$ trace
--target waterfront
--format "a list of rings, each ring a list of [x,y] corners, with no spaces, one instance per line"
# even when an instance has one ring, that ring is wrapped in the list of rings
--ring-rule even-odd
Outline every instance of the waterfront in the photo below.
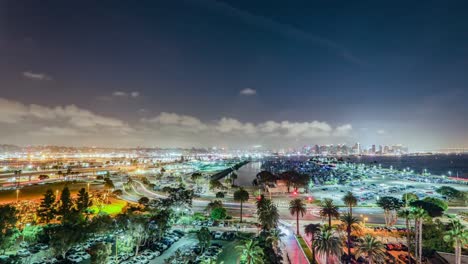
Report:
[[[361,163],[369,165],[376,165],[381,164],[383,168],[388,168],[392,165],[394,169],[404,170],[403,169],[409,168],[416,173],[422,173],[426,168],[429,173],[436,175],[442,175],[449,176],[449,170],[452,177],[456,177],[458,171],[459,178],[460,177],[468,178],[468,154],[456,154],[446,155],[442,154],[440,155],[430,155],[418,156],[414,155],[392,156],[354,156],[346,158],[346,160],[356,163]]]
[[[236,173],[237,173],[238,177],[236,181],[236,184],[240,186],[250,186],[252,185],[252,181],[256,178],[256,176],[261,170],[261,166],[262,162],[260,161],[252,161],[238,169]]]

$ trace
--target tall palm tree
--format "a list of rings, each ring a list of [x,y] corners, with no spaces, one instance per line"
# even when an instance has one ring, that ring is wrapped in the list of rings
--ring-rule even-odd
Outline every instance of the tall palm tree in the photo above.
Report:
[[[260,200],[257,201],[257,209],[258,221],[262,224],[262,228],[267,231],[275,227],[276,229],[279,218],[279,213],[277,208],[275,204],[274,205],[270,199],[266,199],[262,194]]]
[[[343,249],[341,240],[337,237],[333,236],[332,230],[330,228],[326,227],[321,227],[320,232],[317,237],[313,246],[314,246],[319,253],[325,255],[325,259],[326,259],[325,263],[330,263],[329,260],[330,256],[341,256]]]
[[[278,229],[273,229],[271,230],[270,230],[268,235],[266,239],[266,241],[270,242],[272,245],[273,249],[276,255],[280,239],[280,238],[285,235]]]
[[[357,228],[359,221],[357,218],[353,217],[351,213],[346,213],[340,217],[341,222],[345,225],[346,230],[347,234],[347,244],[348,256],[347,261],[349,264],[349,261],[351,257],[351,234],[352,230]]]
[[[369,264],[372,264],[385,258],[385,251],[383,243],[379,241],[374,237],[369,234],[367,234],[364,238],[360,239],[360,240],[356,247],[356,257],[360,255],[366,255]]]
[[[327,198],[322,201],[321,206],[320,212],[320,216],[324,217],[328,217],[328,225],[330,229],[331,227],[331,221],[332,217],[337,218],[341,215],[340,214],[338,210],[338,207],[334,204],[332,199]]]
[[[237,250],[241,251],[241,263],[246,264],[263,264],[263,257],[264,253],[262,248],[259,246],[257,241],[252,240],[248,240],[243,242],[243,244],[236,246]]]
[[[405,208],[405,209],[398,211],[398,217],[403,218],[405,219],[406,229],[407,246],[408,248],[407,252],[408,258],[408,264],[412,263],[411,262],[410,249],[411,238],[410,240],[410,230],[411,226],[410,222],[411,216],[411,211]]]
[[[241,188],[240,189],[234,192],[234,200],[240,202],[240,221],[242,224],[242,218],[243,202],[248,201],[249,197],[249,194],[245,189]]]
[[[420,208],[412,208],[411,213],[412,218],[415,220],[415,224],[417,247],[415,247],[416,253],[416,257],[419,264],[423,263],[422,262],[422,229],[423,219],[428,216],[427,215],[426,211],[424,209]]]
[[[300,199],[295,199],[290,201],[289,208],[291,215],[297,214],[296,215],[297,233],[298,236],[299,234],[299,213],[303,217],[306,212],[306,206],[302,200]]]
[[[450,230],[446,232],[445,236],[443,238],[445,242],[452,243],[455,249],[455,264],[461,264],[461,248],[462,246],[466,246],[468,243],[468,231],[465,226],[461,224],[459,220],[452,220],[451,223],[451,228]]]
[[[306,235],[310,235],[311,237],[312,257],[315,262],[315,246],[314,248],[315,237],[318,233],[320,230],[321,225],[319,224],[309,224],[307,225],[306,225],[304,230]]]
[[[348,206],[349,212],[351,215],[352,217],[352,208],[356,206],[358,202],[358,200],[356,196],[350,191],[342,198],[342,199],[345,205]]]

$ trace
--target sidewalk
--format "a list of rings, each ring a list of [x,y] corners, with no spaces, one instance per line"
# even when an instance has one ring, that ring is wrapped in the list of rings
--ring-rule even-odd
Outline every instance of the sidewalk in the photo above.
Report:
[[[281,249],[283,253],[283,257],[284,263],[297,264],[309,264],[309,263],[305,255],[304,255],[295,238],[293,230],[289,227],[281,225],[281,231],[285,234],[281,238]]]

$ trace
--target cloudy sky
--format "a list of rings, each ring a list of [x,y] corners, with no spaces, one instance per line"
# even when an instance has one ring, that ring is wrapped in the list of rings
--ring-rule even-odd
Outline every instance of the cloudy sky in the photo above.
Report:
[[[468,7],[465,1],[393,1],[387,5],[379,1],[215,1],[211,0],[135,1],[21,1],[6,0],[0,4],[0,143],[117,146],[206,146],[247,147],[255,145],[282,147],[320,143],[405,144],[415,151],[468,145],[468,73],[468,18],[464,12]]]

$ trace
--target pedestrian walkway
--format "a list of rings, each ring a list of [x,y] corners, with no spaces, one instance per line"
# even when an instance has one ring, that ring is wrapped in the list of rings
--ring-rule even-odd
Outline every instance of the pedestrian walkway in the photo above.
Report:
[[[295,238],[294,233],[291,228],[281,225],[280,230],[285,234],[281,238],[282,244],[281,242],[282,247],[284,263],[297,264],[309,264],[307,259],[302,250],[298,244]]]

